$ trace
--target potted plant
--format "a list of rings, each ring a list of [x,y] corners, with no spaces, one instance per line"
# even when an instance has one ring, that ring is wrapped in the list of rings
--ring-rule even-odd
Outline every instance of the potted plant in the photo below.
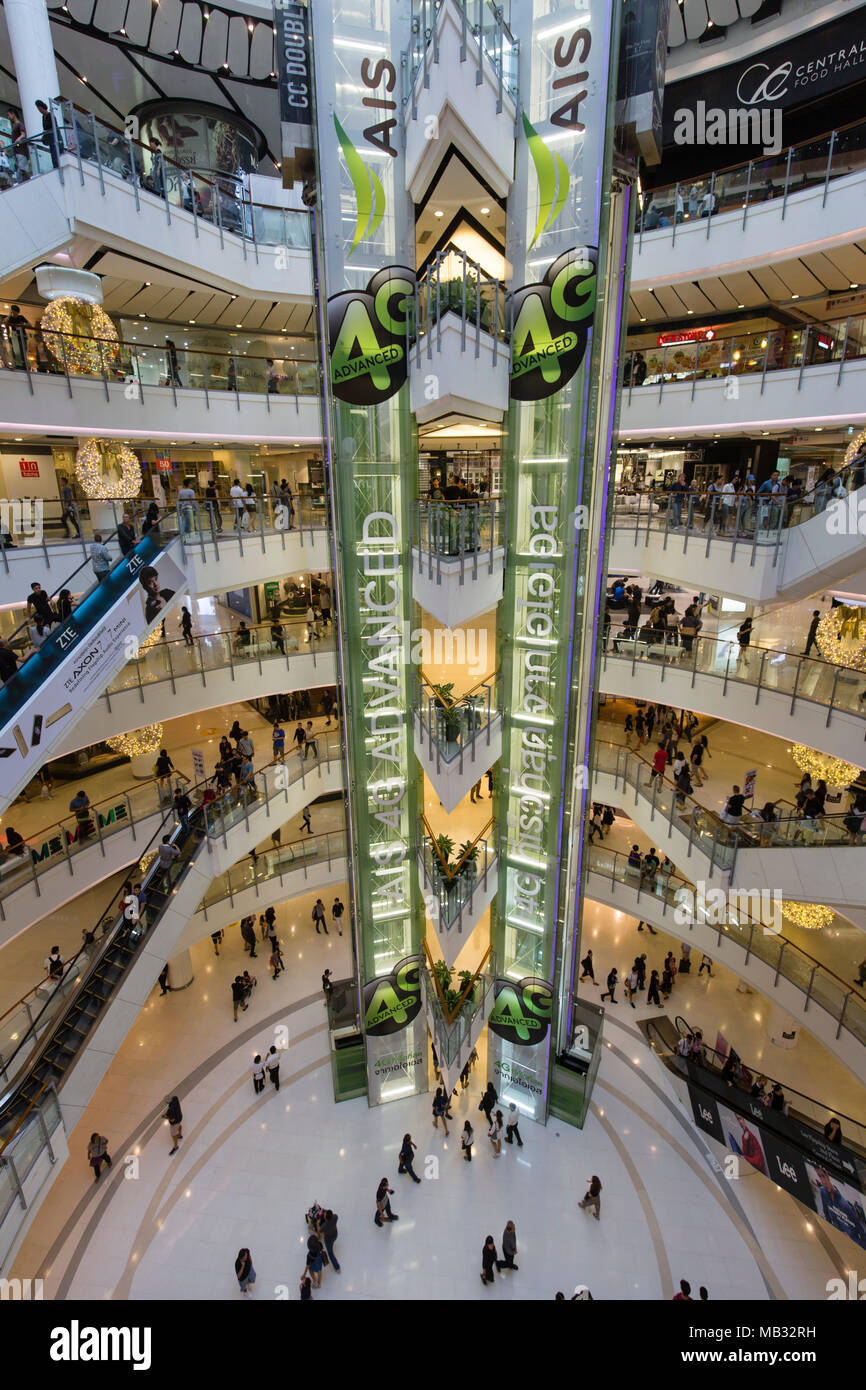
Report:
[[[447,966],[444,960],[440,959],[434,963],[433,969],[443,994],[447,998],[448,991],[450,990],[453,972],[451,968]]]
[[[458,979],[460,986],[459,994],[462,995],[468,990],[473,978],[473,972],[468,970],[464,970],[458,973]],[[470,1001],[472,996],[471,993],[467,993],[464,1002]]]
[[[478,844],[467,841],[460,846],[458,853],[458,858],[461,862],[459,876],[473,881],[477,874]]]

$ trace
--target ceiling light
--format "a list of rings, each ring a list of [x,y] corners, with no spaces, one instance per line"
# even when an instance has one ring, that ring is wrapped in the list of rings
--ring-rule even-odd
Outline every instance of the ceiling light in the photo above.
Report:
[[[849,286],[850,289],[854,290],[859,288],[859,284],[857,283],[850,283]]]
[[[792,294],[791,299],[796,300],[800,298],[799,294]]]
[[[144,318],[145,316],[145,314],[143,313],[139,313],[138,316],[140,318]]]
[[[740,303],[742,304],[738,304],[738,309],[743,309],[746,307],[745,304]]]
[[[640,322],[646,322],[646,317],[644,316],[640,318]]]
[[[441,218],[444,216],[444,212],[441,210],[435,210],[433,215],[437,218]]]
[[[236,326],[236,328],[241,328],[242,326],[242,324],[241,323],[237,323]]]
[[[693,310],[689,309],[688,308],[687,313],[689,315],[691,315],[695,312]]]
[[[490,208],[487,206],[483,206],[480,210],[481,214],[487,216],[490,212]]]
[[[190,319],[189,322],[191,324],[195,324],[196,320],[194,319]]]

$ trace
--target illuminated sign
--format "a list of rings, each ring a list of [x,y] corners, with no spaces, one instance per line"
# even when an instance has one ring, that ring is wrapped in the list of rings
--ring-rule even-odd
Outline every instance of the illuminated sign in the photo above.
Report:
[[[597,248],[581,247],[566,251],[549,266],[541,283],[522,286],[512,297],[512,339],[511,396],[513,400],[535,401],[555,394],[572,378],[583,360],[595,303]]]
[[[20,459],[19,466],[21,476],[27,478],[38,478],[40,475],[38,461],[31,459]]]
[[[371,1036],[384,1036],[403,1031],[419,1014],[421,1006],[420,961],[418,957],[409,957],[400,962],[386,975],[369,981],[365,984],[363,993],[364,1031]]]
[[[711,329],[699,329],[675,331],[659,334],[656,341],[656,346],[665,346],[693,342],[714,340],[716,330]]]
[[[408,358],[407,350],[410,307],[414,302],[415,274],[407,267],[391,266],[375,273],[364,291],[350,291],[337,294],[328,300],[328,320],[332,389],[338,399],[357,405],[375,405],[392,397],[407,380]]]

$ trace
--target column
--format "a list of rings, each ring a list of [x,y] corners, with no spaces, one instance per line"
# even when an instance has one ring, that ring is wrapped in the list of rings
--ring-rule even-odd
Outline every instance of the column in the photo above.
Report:
[[[45,0],[5,0],[4,11],[12,52],[22,117],[28,136],[40,135],[43,129],[41,113],[36,109],[35,102],[41,100],[49,103],[61,93],[55,58],[49,16]]]
[[[194,977],[191,960],[190,951],[185,950],[172,957],[169,964],[168,986],[173,991],[183,990],[187,988],[193,983]]]

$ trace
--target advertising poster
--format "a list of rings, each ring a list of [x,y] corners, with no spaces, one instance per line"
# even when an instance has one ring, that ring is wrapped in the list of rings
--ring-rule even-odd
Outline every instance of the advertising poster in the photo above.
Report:
[[[124,663],[135,656],[138,642],[178,603],[187,586],[186,576],[170,555],[147,536],[76,608],[70,618],[55,627],[48,639],[0,692],[0,753],[10,789],[20,790],[67,734],[71,725],[107,686]]]

